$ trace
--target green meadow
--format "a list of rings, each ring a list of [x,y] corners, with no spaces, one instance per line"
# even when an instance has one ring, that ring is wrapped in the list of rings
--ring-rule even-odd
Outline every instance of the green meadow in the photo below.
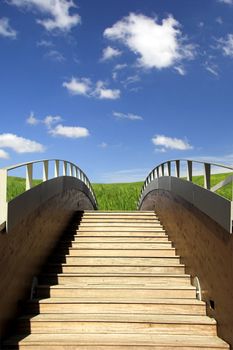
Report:
[[[99,210],[136,210],[139,196],[143,183],[144,182],[135,182],[133,183],[124,183],[102,184],[92,184],[95,193],[97,198]],[[7,197],[9,201],[25,191],[25,179],[18,177],[12,177],[8,176]],[[231,200],[232,196],[232,184],[228,184],[217,191],[218,194],[230,200]],[[219,182],[223,180],[227,177],[233,173],[225,173],[223,174],[216,174],[211,176],[211,187],[215,185]],[[192,181],[196,184],[200,186],[204,186],[204,176],[194,176]],[[33,185],[35,186],[41,183],[41,180],[33,180]]]

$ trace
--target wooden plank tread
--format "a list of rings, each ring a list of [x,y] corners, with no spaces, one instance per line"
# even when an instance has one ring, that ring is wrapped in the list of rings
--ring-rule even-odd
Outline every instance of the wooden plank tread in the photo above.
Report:
[[[179,315],[164,315],[152,314],[154,315],[146,314],[97,314],[89,313],[91,314],[83,313],[70,313],[66,314],[58,313],[48,314],[28,315],[20,317],[19,320],[28,319],[35,322],[36,321],[40,322],[47,321],[52,320],[50,321],[61,322],[65,321],[80,322],[84,321],[91,322],[107,322],[130,323],[163,323],[164,325],[169,324],[187,324],[214,325],[217,323],[214,319],[207,316]]]
[[[135,349],[145,350],[149,347],[149,350],[155,350],[159,350],[163,348],[168,350],[167,347],[185,350],[195,349],[203,349],[207,350],[216,349],[229,349],[229,346],[222,340],[214,336],[202,336],[170,335],[155,335],[151,334],[145,337],[145,334],[119,334],[79,334],[78,336],[75,334],[56,334],[56,337],[52,334],[40,334],[26,335],[22,340],[22,336],[12,337],[8,342],[7,340],[6,345],[17,344],[24,345],[30,349],[30,347],[42,344],[44,350],[52,349],[51,346],[61,346],[58,350],[63,349],[62,346],[90,346],[90,349],[100,350],[99,346],[106,346],[105,350],[110,349],[119,350],[127,350],[129,346]]]
[[[96,298],[79,297],[71,298],[73,297],[65,298],[58,298],[52,297],[54,298],[35,299],[28,301],[28,303],[51,304],[77,304],[81,303],[90,304],[145,304],[178,305],[196,305],[205,306],[205,303],[196,299],[178,299],[152,298],[148,299],[130,298],[120,298],[122,297],[114,298],[100,298],[102,297]]]

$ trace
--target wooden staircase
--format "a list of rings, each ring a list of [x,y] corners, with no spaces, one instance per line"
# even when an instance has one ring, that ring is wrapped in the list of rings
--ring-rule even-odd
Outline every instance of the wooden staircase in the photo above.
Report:
[[[16,329],[17,335],[5,340],[4,349],[40,350],[128,350],[201,349],[229,349],[229,345],[217,337],[216,321],[206,316],[205,303],[196,299],[196,290],[191,284],[189,275],[185,274],[185,266],[180,263],[180,259],[156,215],[152,212],[84,212],[81,222],[74,235],[68,233],[60,242],[58,248],[49,261],[39,279],[36,298],[27,302],[25,306],[26,314],[18,319]]]

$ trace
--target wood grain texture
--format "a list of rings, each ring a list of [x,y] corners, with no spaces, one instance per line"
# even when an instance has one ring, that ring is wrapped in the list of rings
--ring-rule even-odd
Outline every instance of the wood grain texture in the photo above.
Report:
[[[74,226],[74,237],[68,230],[66,237],[63,237],[39,276],[39,283],[35,297],[32,301],[26,301],[24,305],[24,314],[16,320],[16,335],[5,342],[5,347],[30,350],[47,349],[65,350],[84,349],[88,350],[146,349],[229,349],[228,345],[217,337],[216,321],[206,315],[205,303],[196,299],[196,289],[191,284],[190,275],[185,272],[185,266],[181,263],[180,258],[159,221],[154,225],[148,222],[148,215],[153,221],[153,212],[145,212],[146,219],[144,225],[141,219],[136,223],[127,217],[126,223],[122,223],[125,213],[106,214],[89,212],[84,214],[78,230]],[[105,221],[108,215],[115,216],[113,226],[109,220]],[[90,223],[86,223],[90,215],[95,219]],[[130,216],[143,216],[134,212]]]
[[[189,203],[167,191],[153,191],[145,199],[142,206],[142,210],[150,208],[156,211],[179,254],[182,256],[182,261],[186,266],[186,271],[192,276],[198,276],[203,292],[203,298],[207,303],[207,313],[218,321],[218,334],[233,346],[233,245],[233,237],[210,218],[191,205]],[[210,302],[214,302],[214,308],[210,306]]]

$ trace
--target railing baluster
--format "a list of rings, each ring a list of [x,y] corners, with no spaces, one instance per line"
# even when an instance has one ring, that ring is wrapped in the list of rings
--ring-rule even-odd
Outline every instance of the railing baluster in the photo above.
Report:
[[[167,169],[169,178],[171,175],[171,163],[169,160],[167,163]]]
[[[74,170],[74,175],[77,179],[78,177],[78,169],[75,165]]]
[[[187,179],[188,181],[192,181],[192,161],[187,161]]]
[[[48,179],[48,160],[44,161],[43,162],[43,182],[47,181]]]
[[[69,173],[68,171],[69,176],[72,176],[72,166],[69,162],[68,165]]]
[[[54,167],[54,177],[59,177],[59,160],[55,160]]]
[[[28,190],[32,188],[33,184],[32,180],[33,178],[33,165],[34,164],[30,163],[26,165],[26,190]]]
[[[178,177],[179,179],[180,175],[180,160],[176,160],[175,163],[176,177]]]
[[[63,161],[63,176],[67,176],[67,162],[65,161]]]
[[[161,164],[161,169],[162,177],[164,177],[164,164],[165,163]]]
[[[211,165],[208,163],[204,163],[204,187],[209,190],[210,188],[210,183],[211,169]]]

